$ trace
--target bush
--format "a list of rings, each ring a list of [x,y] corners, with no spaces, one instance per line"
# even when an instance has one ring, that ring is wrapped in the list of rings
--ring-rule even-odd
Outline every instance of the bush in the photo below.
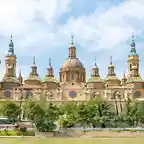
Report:
[[[13,130],[1,130],[0,132],[0,136],[17,136],[17,132]]]
[[[7,130],[5,129],[0,131],[0,136],[35,136],[35,135],[34,131],[30,130],[31,131],[25,131],[25,129],[21,130],[23,131],[17,130]]]

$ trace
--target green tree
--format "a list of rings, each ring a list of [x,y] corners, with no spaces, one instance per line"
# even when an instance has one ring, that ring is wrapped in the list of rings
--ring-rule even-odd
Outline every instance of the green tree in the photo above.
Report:
[[[46,107],[46,111],[51,118],[55,121],[58,119],[59,115],[59,108],[55,105],[51,103],[49,103],[47,109]]]
[[[90,110],[87,103],[82,103],[78,106],[78,110],[79,120],[78,122],[83,128],[91,126],[91,118],[90,114],[92,111],[89,113],[89,109]]]
[[[100,125],[103,128],[105,128],[108,121],[109,121],[111,114],[111,107],[113,107],[109,104],[104,99],[98,98],[97,99],[86,102],[86,103],[79,106],[79,117],[80,117],[79,121],[81,125],[86,126],[91,126],[95,128],[95,127]]]
[[[77,109],[77,104],[75,103],[67,103],[69,104],[64,104],[60,106],[59,111],[59,122],[60,126],[64,128],[67,128],[70,127],[68,128],[72,127],[77,124],[79,118],[78,115],[79,117]]]
[[[9,119],[14,123],[17,123],[19,120],[20,114],[21,116],[21,110],[20,106],[15,103],[11,102],[6,102],[3,107],[3,108],[2,112],[3,110],[3,115],[7,117]]]
[[[56,120],[58,116],[57,117],[58,113],[58,110],[56,106],[50,103],[49,105],[42,105],[41,101],[40,103],[32,101],[27,101],[27,102],[24,107],[25,107],[25,110],[27,114],[28,119],[32,121],[35,125],[38,130],[38,131],[43,132],[49,132],[53,131],[56,127],[56,125],[54,123]]]
[[[24,106],[25,113],[27,118],[33,122],[35,122],[35,119],[40,116],[44,114],[44,110],[42,108],[39,103],[37,103],[34,101],[29,100],[29,101],[26,102]]]
[[[138,125],[140,113],[139,114],[140,110],[139,112],[139,106],[137,102],[133,102],[132,100],[128,99],[126,103],[125,109],[123,115],[123,120],[127,125],[131,127],[136,126]]]
[[[142,124],[144,124],[144,102],[142,101],[143,102],[138,102],[139,112],[139,122]]]

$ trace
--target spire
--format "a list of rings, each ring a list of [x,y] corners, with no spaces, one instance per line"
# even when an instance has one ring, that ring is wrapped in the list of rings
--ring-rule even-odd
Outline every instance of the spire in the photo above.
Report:
[[[35,56],[33,56],[33,62],[31,67],[36,67]]]
[[[9,45],[8,55],[10,56],[14,56],[15,55],[14,52],[14,44],[12,39],[12,35],[11,33],[11,37]]]
[[[51,58],[49,58],[49,67],[47,68],[48,72],[48,75],[46,76],[53,77],[54,77],[52,65],[51,67]]]
[[[49,67],[51,67],[51,58],[49,58]]]
[[[73,37],[72,35],[71,38],[71,44],[69,48],[69,58],[76,58],[76,47],[74,46]]]
[[[131,56],[137,56],[136,50],[135,46],[136,46],[134,39],[134,34],[132,32],[132,40],[130,46],[131,46],[130,55]]]
[[[35,75],[38,76],[36,63],[35,60],[35,55],[33,58],[33,62],[31,67],[32,69],[31,75]]]
[[[97,67],[96,60],[96,56],[95,59],[95,67]]]
[[[110,56],[110,65],[112,65],[112,56]]]
[[[125,73],[125,69],[123,73],[123,78],[126,78]]]
[[[18,79],[21,85],[23,82],[23,78],[21,74],[21,69],[19,73]]]
[[[73,42],[73,34],[71,37],[71,45],[75,44]]]

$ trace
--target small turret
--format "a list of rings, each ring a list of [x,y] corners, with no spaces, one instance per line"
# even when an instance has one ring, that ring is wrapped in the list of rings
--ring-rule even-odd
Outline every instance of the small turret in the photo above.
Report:
[[[93,67],[91,76],[94,77],[100,77],[99,74],[99,69],[96,63],[96,58],[95,60],[95,66]]]
[[[38,74],[37,69],[36,63],[35,60],[35,55],[33,58],[33,62],[31,66],[31,71],[28,78],[24,81],[25,84],[34,85],[40,85],[41,84],[41,80]]]
[[[33,58],[33,62],[31,68],[32,69],[31,74],[32,75],[38,76],[36,63],[35,60],[35,55]]]
[[[121,81],[120,81],[118,77],[116,77],[115,70],[114,66],[112,62],[112,56],[110,56],[110,63],[108,67],[108,73],[105,80],[106,84],[106,87],[116,86],[120,86]]]
[[[104,89],[105,87],[104,80],[100,77],[99,73],[99,69],[96,63],[96,59],[95,58],[95,63],[93,68],[92,69],[91,77],[89,78],[87,82],[87,86],[95,89]]]
[[[73,37],[72,35],[71,38],[71,44],[69,48],[69,58],[76,58],[76,47],[74,46]]]
[[[124,86],[127,80],[127,79],[125,75],[125,71],[124,71],[122,80],[121,81],[122,86]]]
[[[108,75],[106,76],[116,76],[114,69],[114,66],[112,62],[112,56],[110,56],[110,63],[108,67]]]
[[[54,77],[53,69],[51,63],[51,58],[49,58],[49,67],[47,68],[48,72],[47,76],[52,77]]]

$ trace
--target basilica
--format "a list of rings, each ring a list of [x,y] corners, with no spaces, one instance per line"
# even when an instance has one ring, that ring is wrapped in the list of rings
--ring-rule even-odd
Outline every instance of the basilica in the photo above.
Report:
[[[50,59],[49,61],[49,65],[47,69],[47,73],[44,79],[41,79],[39,76],[34,56],[31,67],[31,71],[27,79],[23,79],[21,72],[16,77],[16,63],[17,59],[16,55],[14,51],[14,44],[11,35],[11,38],[7,55],[5,57],[5,73],[2,80],[0,82],[0,100],[3,101],[7,99],[9,100],[18,101],[29,99],[36,100],[40,100],[42,99],[46,101],[51,101],[57,103],[61,103],[71,101],[80,102],[87,101],[93,99],[97,97],[104,97],[109,101],[118,100],[122,101],[128,98],[134,99],[143,100],[143,94],[144,82],[139,72],[139,56],[136,51],[136,47],[133,35],[132,40],[130,46],[130,51],[127,62],[128,66],[128,77],[124,74],[122,78],[118,78],[115,72],[115,68],[112,61],[112,57],[110,57],[110,62],[108,66],[108,72],[106,78],[101,78],[99,73],[99,69],[96,63],[92,70],[90,78],[86,82],[86,70],[83,63],[79,59],[76,54],[76,47],[73,41],[73,36],[71,42],[71,43],[68,49],[68,55],[62,66],[60,67],[59,74],[59,81],[55,77],[54,72]]]

